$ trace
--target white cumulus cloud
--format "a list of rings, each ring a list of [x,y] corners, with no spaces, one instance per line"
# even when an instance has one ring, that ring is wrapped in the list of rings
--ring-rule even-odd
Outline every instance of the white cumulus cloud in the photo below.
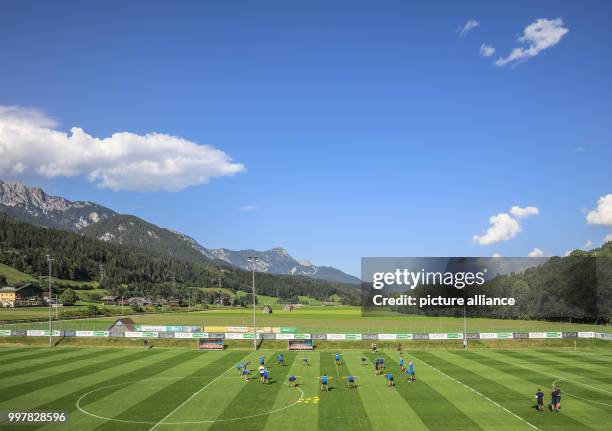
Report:
[[[603,242],[604,244],[608,242],[611,242],[612,240],[612,233],[608,234],[604,239]]]
[[[597,208],[593,210],[588,213],[586,219],[588,224],[610,226],[612,226],[612,194],[608,194],[600,198],[597,203]]]
[[[493,45],[483,43],[480,47],[480,55],[483,57],[489,57],[495,54],[496,51]]]
[[[57,122],[38,110],[11,106],[0,106],[0,174],[15,175],[33,173],[47,178],[83,176],[100,187],[116,190],[149,191],[177,191],[189,186],[207,183],[211,178],[230,176],[245,170],[244,165],[234,162],[225,152],[208,145],[201,145],[176,136],[159,133],[141,135],[128,132],[119,132],[103,138],[92,136],[79,127],[72,127],[68,133],[57,129]]]
[[[583,246],[582,248],[586,250],[587,250],[592,247],[593,243],[593,241],[591,240],[587,240]]]
[[[502,256],[501,254],[497,253],[493,253],[492,256],[494,258],[501,258]]]
[[[528,257],[539,257],[543,256],[543,251],[540,249],[536,247],[528,254]]]
[[[457,32],[462,36],[464,36],[471,31],[476,28],[480,25],[478,21],[474,19],[468,19],[462,26],[457,27]]]
[[[529,206],[522,208],[518,206],[513,206],[510,210],[510,214],[511,214],[517,218],[526,218],[533,215],[538,215],[540,210],[536,207]]]
[[[522,36],[517,39],[519,43],[526,45],[526,47],[515,47],[507,57],[498,59],[495,64],[498,66],[504,66],[510,63],[516,63],[536,56],[544,50],[552,47],[559,43],[564,36],[570,31],[564,24],[562,18],[552,19],[548,19],[542,18],[535,21],[527,26],[524,30]]]
[[[510,214],[506,213],[500,213],[489,218],[490,226],[487,230],[484,235],[473,235],[473,241],[481,245],[490,245],[501,241],[510,240],[523,230],[522,229],[518,220],[520,218],[526,218],[530,216],[539,214],[539,209],[536,207],[526,207],[522,208],[518,206],[513,206],[509,211]]]

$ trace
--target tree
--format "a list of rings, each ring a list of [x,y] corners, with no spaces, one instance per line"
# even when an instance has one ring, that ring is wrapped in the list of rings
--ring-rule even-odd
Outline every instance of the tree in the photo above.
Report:
[[[79,299],[75,292],[70,288],[67,288],[60,296],[60,302],[64,305],[74,305],[78,300]]]
[[[5,276],[1,275],[0,276],[0,287],[3,287],[7,285],[7,281]]]

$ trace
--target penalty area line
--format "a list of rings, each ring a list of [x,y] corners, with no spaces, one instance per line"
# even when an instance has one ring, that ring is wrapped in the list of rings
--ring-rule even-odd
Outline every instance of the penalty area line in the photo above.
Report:
[[[425,365],[443,375],[453,381],[461,385],[500,408],[526,424],[536,430],[540,429],[525,419],[488,397],[477,390],[462,382],[447,374],[435,367],[431,365],[419,358],[416,358],[420,361]]]
[[[205,389],[234,369],[234,365],[228,369],[209,382],[197,391],[184,401],[168,414],[149,429],[149,431],[153,431],[154,430],[161,425],[163,425],[163,422],[171,416],[189,402]],[[242,360],[243,360],[250,355],[246,355]]]

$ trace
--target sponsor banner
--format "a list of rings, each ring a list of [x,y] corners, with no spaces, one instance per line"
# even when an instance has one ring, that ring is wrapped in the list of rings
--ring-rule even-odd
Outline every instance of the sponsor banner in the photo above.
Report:
[[[159,332],[158,335],[159,338],[174,338],[174,336],[175,332]]]
[[[378,339],[377,334],[363,334],[362,337],[363,340],[376,340]]]
[[[346,334],[326,334],[326,339],[329,340],[345,340],[346,338]]]
[[[595,334],[597,338],[605,340],[612,340],[612,334],[608,333],[597,333]]]
[[[281,333],[295,333],[297,332],[297,328],[295,327],[281,327],[280,330]]]
[[[397,334],[378,334],[378,340],[396,340],[397,338]]]
[[[276,339],[276,335],[278,334],[272,333],[263,333],[262,336],[264,340],[272,340]]]
[[[12,330],[12,336],[25,336],[27,335],[26,330],[20,329],[14,329],[16,330]]]
[[[225,333],[210,333],[209,331],[208,336],[208,338],[214,338],[221,339],[225,338]],[[203,333],[206,334],[206,332]]]
[[[182,332],[178,332],[174,333],[174,338],[181,339],[188,339],[195,338],[194,335],[195,335],[194,333]],[[196,337],[199,338],[201,337]]]
[[[135,325],[134,328],[137,331],[143,331],[166,332],[200,332],[201,328],[197,326],[179,326],[157,325]]]
[[[27,336],[49,336],[50,334],[49,330],[27,330],[26,333]],[[61,336],[61,331],[57,330],[53,330],[52,335],[53,336]]]
[[[0,336],[11,336],[11,331],[9,330],[0,330]]]
[[[562,338],[578,338],[578,333],[576,332],[562,332]]]
[[[71,330],[69,331],[64,331],[64,337],[75,337],[76,335],[76,331]]]
[[[209,333],[213,332],[224,333],[229,332],[227,326],[204,326],[203,328],[204,332],[209,332]]]
[[[397,340],[412,340],[413,338],[413,334],[397,334]]]
[[[254,337],[254,334],[252,333],[225,333],[225,339],[231,339],[238,340],[251,339],[251,341]],[[262,334],[257,334],[257,338],[260,339]]]
[[[80,337],[108,337],[109,335],[109,331],[75,331],[75,335],[73,336]]]
[[[503,333],[479,333],[480,339],[512,339],[513,337],[513,333],[509,333],[505,332]]]
[[[126,331],[125,333],[125,337],[128,338],[157,338],[159,334],[157,333],[159,332],[151,331]]]
[[[595,333],[593,332],[577,332],[577,337],[580,338],[595,338]]]
[[[560,332],[530,332],[529,334],[529,338],[533,339],[552,338],[562,338],[562,333]]]
[[[313,334],[312,337],[313,339],[318,340],[325,340],[326,338],[326,334]]]
[[[529,333],[520,332],[518,333],[513,333],[513,338],[516,339],[526,339],[530,338]]]
[[[429,334],[413,334],[413,339],[416,340],[429,340]]]
[[[479,333],[467,333],[467,339],[472,340],[474,340],[479,339]]]
[[[429,339],[432,340],[438,340],[457,339],[463,339],[463,334],[461,333],[430,333],[429,335]]]
[[[237,333],[243,333],[252,332],[252,328],[246,327],[228,326],[226,332]],[[209,332],[211,331],[206,331]]]
[[[345,339],[348,340],[362,340],[362,334],[346,334]]]
[[[280,334],[276,334],[276,339],[281,340],[293,340],[294,338],[294,334],[290,333],[278,333]]]
[[[311,339],[311,334],[296,334],[298,333],[294,334],[294,339],[298,340],[302,340]]]

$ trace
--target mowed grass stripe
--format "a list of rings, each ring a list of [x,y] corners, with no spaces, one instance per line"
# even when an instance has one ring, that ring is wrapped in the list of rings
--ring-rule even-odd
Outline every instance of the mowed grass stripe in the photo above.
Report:
[[[112,417],[121,420],[148,421],[153,423],[148,425],[139,425],[122,422],[110,421],[95,428],[99,431],[106,430],[122,430],[147,429],[163,419],[203,387],[228,370],[228,368],[245,356],[244,352],[231,352],[221,356],[211,363],[207,363],[182,378],[169,380],[167,385],[164,385],[158,390],[136,404]],[[170,416],[167,422],[173,422]]]
[[[482,429],[478,424],[456,406],[436,389],[428,384],[425,380],[419,378],[413,383],[405,383],[406,376],[402,376],[401,381],[395,369],[393,373],[396,378],[396,389],[399,393],[419,417],[422,422],[431,430],[448,430],[449,424],[453,424],[453,429],[460,430],[478,430]],[[375,354],[369,353],[367,355],[369,361],[374,364],[377,357],[382,357],[385,361],[385,365],[389,368],[394,361],[387,355],[379,353]],[[406,367],[408,360],[406,357]]]
[[[98,356],[98,352],[89,350],[85,353],[75,351],[73,356],[50,359],[46,358],[47,360],[33,364],[24,367],[20,367],[5,371],[0,373],[0,379],[6,377],[13,376],[17,376],[41,370],[64,365],[68,362],[75,364],[81,361],[93,358]]]
[[[67,370],[62,372],[44,376],[39,378],[7,387],[3,387],[0,393],[0,402],[31,392],[62,383],[64,384],[69,381],[105,368],[111,367],[115,364],[110,360],[108,363],[93,364]],[[116,350],[100,351],[98,357],[102,356],[105,357],[111,356],[115,359],[120,358],[129,358],[138,356],[139,352],[135,353],[127,353]]]
[[[345,355],[348,369],[356,378],[357,388],[350,391],[357,391],[363,403],[373,430],[383,431],[396,429],[425,430],[429,429],[397,390],[386,388],[386,381],[384,377],[374,375],[373,364],[361,365],[361,358],[367,354],[361,352],[350,351]],[[389,365],[396,377],[397,385],[402,384],[399,374],[399,364]]]
[[[121,362],[115,363],[115,366],[94,374],[88,379],[84,381],[90,384],[81,386],[59,398],[41,405],[36,406],[37,411],[66,411],[71,414],[77,411],[76,403],[83,395],[100,388],[108,388],[88,395],[80,403],[81,408],[88,409],[93,404],[102,400],[107,397],[111,397],[117,392],[134,383],[129,383],[151,378],[198,356],[199,352],[172,352],[151,350],[140,352],[139,360],[125,364]],[[81,413],[72,415],[70,424],[82,428],[92,428],[103,421]],[[147,363],[140,365],[141,361],[146,359]],[[137,368],[129,368],[133,364],[137,364]],[[96,381],[92,385],[91,380]]]
[[[535,411],[533,395],[538,387],[545,388],[544,384],[551,379],[547,376],[511,366],[500,361],[491,360],[478,353],[461,351],[447,353],[447,359],[443,359],[439,353],[433,354],[421,352],[417,355],[428,363],[492,399],[504,407],[538,427],[546,429],[569,429],[584,430],[593,429],[584,423],[567,415],[552,414],[548,415]],[[516,391],[516,386],[503,383],[506,373],[522,383],[522,392]],[[467,360],[468,364],[460,364],[453,359],[454,355]]]
[[[58,357],[69,353],[74,351],[76,349],[66,349],[60,348],[52,349],[46,348],[38,349],[40,348],[33,349],[28,349],[28,354],[8,357],[0,361],[0,367],[7,365],[13,365],[17,362],[20,362],[52,357]]]
[[[287,377],[296,357],[296,352],[285,353],[285,361],[288,366],[284,366],[272,365],[276,357],[280,352],[275,352],[265,359],[271,374],[271,385],[264,385],[259,382],[259,375],[257,371],[259,364],[258,360],[251,365],[254,370],[253,380],[245,384],[243,389],[237,394],[231,402],[218,417],[218,419],[224,419],[261,414],[261,413],[270,411],[279,392]],[[217,422],[213,424],[210,429],[215,431],[228,430],[233,430],[237,428],[248,428],[249,431],[259,431],[265,428],[269,416],[265,414],[242,420]]]
[[[26,352],[31,352],[35,349],[31,347],[16,348],[6,347],[0,347],[0,358],[3,360],[7,357],[14,355],[18,355],[28,353]]]
[[[320,392],[319,413],[319,429],[371,430],[372,428],[369,418],[362,401],[357,391],[351,390],[345,390],[343,386],[346,383],[340,378],[349,374],[345,364],[336,367],[333,352],[319,352],[320,358],[320,373],[321,377],[325,373],[332,378],[330,381],[331,390],[327,392],[323,391]]]
[[[612,367],[612,358],[608,361],[601,359],[596,358],[592,358],[588,355],[583,354],[580,352],[565,352],[554,350],[554,355],[567,360],[574,361],[578,360],[581,364],[587,363],[587,364],[603,368],[608,372]],[[551,351],[539,350],[530,350],[535,354],[543,354],[550,355]]]

